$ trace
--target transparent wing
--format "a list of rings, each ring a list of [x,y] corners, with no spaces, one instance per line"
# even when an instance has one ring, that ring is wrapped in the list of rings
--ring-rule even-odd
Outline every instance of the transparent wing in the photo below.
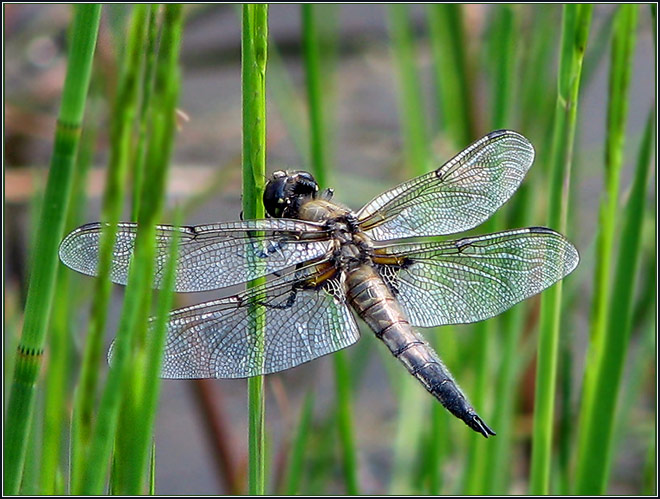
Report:
[[[492,317],[550,286],[571,272],[580,260],[576,248],[560,234],[547,228],[532,227],[476,237],[438,243],[404,244],[394,245],[378,250],[374,262],[399,261],[396,265],[384,264],[378,265],[381,275],[397,298],[412,325],[422,327],[476,322]]]
[[[241,378],[281,371],[344,348],[356,342],[360,336],[357,325],[345,301],[345,292],[337,277],[328,279],[316,288],[306,284],[318,274],[313,265],[278,278],[264,285],[231,297],[173,311],[167,326],[167,336],[162,376],[166,378]],[[262,361],[259,356],[256,338],[250,334],[252,324],[265,322]]]
[[[411,237],[450,234],[471,229],[486,220],[515,192],[535,158],[533,146],[525,137],[513,131],[500,130],[492,132],[471,145],[437,170],[410,180],[378,196],[361,209],[358,215],[360,226],[373,240],[380,241]]]
[[[208,225],[174,227],[165,225],[157,226],[155,286],[160,287],[172,237],[177,230],[180,234],[179,251],[175,288],[176,292],[196,292],[217,289],[248,281],[324,255],[328,252],[331,245],[327,233],[320,224],[290,219],[266,219],[241,221]],[[72,269],[88,275],[97,275],[99,244],[103,224],[93,223],[82,226],[70,233],[61,243],[59,251],[61,261]],[[126,285],[130,260],[133,252],[138,226],[133,223],[119,223],[114,247],[111,275],[112,282]]]

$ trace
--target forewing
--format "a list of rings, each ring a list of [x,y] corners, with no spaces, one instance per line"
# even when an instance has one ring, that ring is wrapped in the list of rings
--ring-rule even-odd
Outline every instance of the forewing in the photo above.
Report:
[[[208,225],[174,227],[165,225],[157,226],[156,260],[154,282],[156,288],[161,286],[170,243],[175,231],[180,233],[178,263],[176,273],[175,292],[196,292],[217,289],[248,281],[324,255],[328,252],[331,244],[327,233],[320,224],[298,220],[282,219],[240,221]],[[62,241],[59,252],[61,261],[73,269],[87,275],[96,275],[98,271],[99,242],[103,225],[98,223],[84,225],[72,232]],[[133,223],[119,223],[117,229],[117,235],[113,251],[111,274],[112,282],[126,285],[130,260],[133,253],[138,226]]]
[[[337,278],[328,279],[315,288],[301,285],[316,275],[315,267],[309,267],[278,278],[263,286],[257,287],[235,296],[173,311],[169,319],[162,376],[166,378],[240,378],[272,373],[293,367],[349,346],[359,339],[359,330],[346,303],[343,287]],[[259,354],[258,341],[250,331],[255,323],[265,323],[263,342],[263,358]]]
[[[380,241],[411,237],[441,235],[465,231],[479,225],[488,218],[515,192],[532,163],[534,158],[534,148],[527,139],[514,131],[500,130],[491,133],[471,145],[437,170],[410,180],[378,196],[361,209],[358,215],[360,226],[373,240]]]
[[[378,264],[380,273],[398,300],[413,326],[425,327],[476,322],[495,316],[521,301],[540,292],[568,274],[577,266],[579,256],[575,247],[560,234],[546,228],[534,227],[439,243],[408,244],[392,245],[377,251],[376,262],[398,259],[399,265]]]

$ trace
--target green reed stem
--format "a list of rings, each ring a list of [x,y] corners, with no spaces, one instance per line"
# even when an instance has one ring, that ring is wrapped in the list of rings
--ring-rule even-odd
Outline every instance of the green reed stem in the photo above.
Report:
[[[534,132],[542,137],[553,118],[553,109],[555,104],[552,93],[552,79],[550,75],[551,65],[547,62],[553,58],[554,39],[553,35],[556,31],[556,5],[535,5],[531,22],[528,39],[524,40],[524,62],[521,66],[520,96],[521,108],[520,130],[529,136]],[[535,168],[544,168],[545,163],[540,155],[550,148],[541,148],[535,162]]]
[[[136,330],[141,327],[139,320],[143,315],[144,296],[150,294],[154,267],[155,226],[161,214],[167,175],[167,167],[171,153],[176,122],[175,112],[178,99],[179,75],[177,67],[181,35],[181,5],[171,4],[165,7],[164,16],[162,44],[156,79],[157,107],[153,108],[151,138],[147,153],[146,170],[150,182],[144,186],[138,222],[140,226],[135,244],[134,258],[129,273],[124,303],[112,356],[112,364],[102,396],[87,458],[87,464],[81,488],[84,494],[99,494],[103,492],[106,472],[118,422],[120,405],[133,388],[127,381],[131,372],[130,364]],[[145,468],[144,458],[139,464],[134,460],[142,457],[137,453],[126,458],[132,461],[119,463],[125,470],[132,466]],[[135,438],[134,433],[126,435],[120,434],[116,438]],[[151,434],[143,434],[138,437],[150,442]],[[116,486],[123,489],[123,482]]]
[[[428,171],[429,150],[426,128],[426,121],[420,83],[418,78],[415,60],[414,40],[408,6],[401,4],[389,4],[388,9],[388,21],[391,37],[395,69],[399,82],[399,90],[397,94],[399,102],[399,114],[404,141],[405,157],[409,169],[415,175],[419,175]]]
[[[492,31],[489,35],[488,52],[488,58],[492,63],[492,124],[491,128],[495,129],[511,127],[512,104],[516,87],[516,50],[517,20],[513,8],[509,5],[499,5],[495,7],[494,19],[490,27]]]
[[[312,173],[321,187],[326,187],[329,172],[328,157],[328,135],[326,126],[322,85],[321,63],[319,34],[317,26],[318,7],[310,4],[301,5],[305,72],[306,78],[310,128],[310,154]],[[353,434],[351,399],[351,379],[344,352],[336,352],[333,356],[335,375],[337,414],[337,421],[342,452],[342,466],[347,493],[354,495],[359,494],[357,475],[357,460]]]
[[[70,50],[60,112],[57,124],[52,158],[32,261],[31,274],[24,317],[23,332],[18,346],[14,375],[5,422],[4,461],[4,493],[12,495],[18,492],[27,449],[28,435],[33,415],[36,387],[43,360],[43,353],[52,301],[58,260],[57,248],[62,236],[71,189],[73,173],[88,89],[101,9],[100,4],[75,5]]]
[[[319,185],[323,187],[327,186],[327,175],[328,169],[326,143],[327,135],[324,116],[324,108],[322,100],[320,46],[315,12],[317,8],[311,4],[302,4],[301,8],[302,20],[302,37],[310,127],[310,154],[312,169],[312,173]]]
[[[142,91],[137,134],[137,142],[133,159],[133,200],[131,220],[137,220],[140,208],[139,202],[143,184],[146,155],[146,149],[148,142],[148,112],[150,108],[153,90],[156,62],[158,51],[157,45],[158,39],[158,14],[159,4],[150,4],[147,21],[146,40],[144,47],[145,55],[142,78]]]
[[[66,491],[56,489],[57,474],[63,470],[59,469],[64,438],[70,425],[68,405],[70,404],[70,381],[72,377],[74,345],[72,318],[79,294],[70,270],[64,266],[60,266],[58,270],[54,303],[51,319],[50,355],[45,380],[45,402],[43,424],[43,436],[40,477],[40,493],[44,495],[62,494]],[[87,120],[89,125],[85,126],[82,132],[80,148],[74,169],[71,196],[65,224],[65,231],[72,230],[80,224],[85,205],[87,177],[94,153],[96,142],[97,127],[95,123],[98,116],[98,99],[90,99],[89,110]]]
[[[305,114],[301,104],[301,99],[291,76],[288,72],[283,59],[275,43],[271,40],[269,51],[269,78],[268,91],[271,96],[280,117],[283,121],[302,168],[308,168],[311,161],[309,157],[309,140],[307,127],[303,126]]]
[[[138,110],[136,100],[130,114],[133,123],[126,123],[126,127],[135,130],[136,140],[131,140],[127,170],[131,171],[133,178],[132,209],[132,220],[139,220],[141,216],[140,207],[144,189],[142,179],[145,175],[150,119],[157,111],[150,108],[151,97],[153,90],[156,53],[157,14],[160,5],[154,4],[150,6],[140,6],[140,10],[134,12],[134,16],[131,20],[136,29],[136,36],[130,40],[129,49],[135,55],[126,61],[133,67],[126,68],[126,73],[132,76],[124,81],[131,82],[131,88],[134,96],[141,97]],[[143,470],[135,462],[137,454],[135,447],[140,445],[144,436],[136,431],[138,426],[135,421],[144,421],[144,417],[140,412],[145,368],[144,351],[144,336],[146,332],[147,317],[151,308],[152,293],[145,293],[141,298],[142,302],[139,307],[140,313],[136,321],[136,330],[133,334],[132,360],[129,364],[126,384],[131,385],[131,390],[123,390],[121,405],[116,433],[122,437],[115,439],[110,480],[112,486],[110,494],[126,493],[130,479]]]
[[[558,89],[552,147],[550,194],[548,208],[548,226],[563,233],[566,225],[573,146],[577,117],[577,108],[582,66],[593,5],[564,5],[558,85]],[[533,430],[532,466],[530,480],[530,493],[535,494],[549,494],[554,416],[554,402],[556,395],[556,378],[557,372],[562,282],[560,281],[542,294],[540,328],[537,356],[534,421]]]
[[[437,111],[443,114],[437,121],[443,124],[442,129],[446,130],[456,147],[463,147],[469,144],[475,137],[471,84],[472,80],[469,76],[466,48],[466,36],[462,12],[463,6],[456,4],[436,4],[427,6],[427,16],[429,28],[429,39],[431,46],[433,58],[433,69],[435,73],[435,86],[437,97]]]
[[[266,101],[265,86],[268,32],[268,6],[263,4],[247,4],[243,6],[242,25],[242,73],[243,95],[243,214],[246,219],[261,218],[265,216],[261,196],[263,192],[266,167]],[[248,379],[248,409],[249,413],[248,436],[248,492],[252,495],[263,495],[265,491],[265,417],[264,376],[256,376]],[[264,324],[256,323],[253,330],[258,348],[263,349]],[[264,278],[251,282],[250,287],[265,282]]]
[[[104,331],[106,322],[112,285],[109,279],[116,228],[115,224],[119,221],[122,209],[127,178],[135,115],[139,97],[139,77],[143,47],[144,29],[147,7],[138,5],[132,12],[125,53],[115,101],[113,105],[110,129],[110,154],[105,191],[101,211],[101,220],[112,225],[102,232],[99,251],[98,277],[94,284],[95,288],[87,336],[84,350],[79,384],[76,389],[74,401],[71,452],[71,491],[78,493],[83,473],[87,465],[86,456],[92,432],[94,406],[97,400],[99,374],[102,369]]]
[[[155,495],[155,491],[156,487],[155,483],[156,479],[156,444],[154,438],[151,448],[149,464],[149,486],[148,495],[153,496]]]
[[[477,439],[477,455],[478,473],[474,474],[468,490],[478,494],[493,494],[496,489],[504,494],[511,466],[507,457],[511,450],[513,434],[513,415],[516,399],[516,367],[515,359],[519,354],[519,341],[521,334],[523,305],[519,305],[501,315],[498,319],[484,322],[484,331],[476,340],[488,344],[490,337],[495,337],[498,328],[501,333],[497,339],[503,343],[501,358],[497,359],[491,352],[484,352],[484,362],[475,364],[489,376],[495,371],[494,361],[499,360],[494,393],[490,398],[492,409],[489,422],[497,433],[496,438],[487,440]],[[489,37],[488,58],[492,63],[492,129],[512,128],[513,103],[515,98],[517,61],[516,57],[522,37],[516,11],[510,6],[497,6]],[[523,185],[516,194],[512,204],[506,207],[509,214],[513,213],[513,217],[504,217],[504,211],[495,214],[486,224],[485,232],[495,231],[508,227],[520,227],[524,225],[524,215],[529,211],[529,185]],[[503,226],[504,219],[508,225]]]
[[[314,394],[311,392],[306,395],[301,412],[296,434],[291,450],[288,462],[285,488],[284,493],[291,496],[299,494],[301,485],[304,466],[304,456],[310,431],[311,421],[313,415],[314,399]]]
[[[153,324],[150,328],[148,342],[145,349],[143,346],[144,357],[137,365],[145,369],[133,378],[137,382],[130,392],[135,394],[136,407],[134,413],[139,416],[132,421],[134,427],[120,438],[128,441],[125,468],[125,480],[122,492],[131,495],[143,493],[146,472],[150,470],[145,465],[149,460],[150,450],[153,460],[155,451],[154,426],[161,383],[160,376],[166,337],[166,327],[173,300],[173,292],[175,281],[179,232],[172,237],[167,263],[164,270],[162,283]],[[181,211],[176,211],[174,224],[179,226],[181,221]]]
[[[416,64],[414,37],[412,31],[409,6],[400,4],[389,4],[388,9],[388,22],[392,46],[393,60],[399,84],[397,95],[402,134],[404,141],[404,157],[408,171],[413,175],[419,175],[428,171],[430,154],[422,94]],[[390,494],[401,494],[420,489],[420,484],[416,484],[415,476],[417,471],[414,461],[414,457],[421,443],[423,423],[431,399],[419,387],[416,381],[401,373],[405,378],[401,379],[400,389],[399,410],[394,446],[393,469],[390,485]]]
[[[118,492],[130,495],[143,493],[149,452],[152,445],[154,424],[160,387],[160,371],[165,341],[166,323],[171,306],[176,258],[176,240],[173,240],[156,309],[156,314],[147,331],[147,306],[138,319],[138,326],[133,334],[133,358],[123,385],[121,425],[115,442],[116,450],[121,448],[124,452],[117,468],[121,471],[121,479],[118,483]],[[138,219],[142,226],[152,227],[160,221],[164,196],[166,191],[167,167],[170,161],[176,128],[176,111],[178,100],[180,75],[179,66],[179,49],[181,41],[183,20],[181,6],[168,5],[164,10],[163,28],[160,53],[155,68],[155,84],[150,114],[154,120],[152,139],[146,147],[145,173],[150,182],[143,185],[141,206]],[[180,224],[180,213],[176,213],[174,224]],[[147,283],[151,283],[150,276],[145,273]]]
[[[144,185],[143,179],[153,174],[154,165],[147,164],[147,154],[153,145],[150,141],[151,128],[162,122],[158,115],[163,112],[162,106],[168,98],[164,93],[165,86],[164,81],[167,77],[171,40],[163,39],[164,49],[158,60],[158,36],[163,20],[159,13],[160,5],[154,4],[144,8],[139,14],[144,25],[139,30],[139,40],[134,40],[140,57],[128,62],[135,64],[134,88],[140,96],[139,108],[135,109],[133,127],[135,131],[135,139],[131,144],[129,164],[133,179],[132,206],[132,220],[143,218],[141,200],[153,186],[150,179],[149,185]],[[144,448],[150,430],[143,425],[151,420],[145,409],[146,390],[152,393],[150,389],[157,386],[145,377],[147,369],[146,349],[147,319],[151,309],[152,293],[146,293],[142,296],[131,348],[131,359],[125,381],[116,433],[119,437],[115,439],[111,475],[112,493],[142,493],[140,478],[144,472]],[[169,26],[165,34],[171,37],[172,31]],[[163,152],[169,150],[169,144],[164,144]],[[162,160],[162,164],[167,164],[167,158]],[[151,100],[155,93],[156,101]],[[154,88],[157,83],[160,89]]]
[[[603,494],[606,490],[612,458],[614,420],[625,359],[629,342],[636,271],[639,260],[641,232],[645,211],[645,198],[652,145],[653,112],[649,117],[621,235],[616,269],[612,287],[610,277],[619,202],[620,176],[623,161],[625,130],[628,105],[628,89],[632,71],[638,6],[628,4],[620,6],[614,22],[610,72],[610,88],[605,166],[606,197],[601,201],[591,335],[583,388],[575,491],[580,494]]]
[[[360,495],[360,489],[358,475],[358,463],[353,432],[351,394],[352,380],[348,366],[348,363],[344,352],[336,352],[333,357],[333,362],[335,373],[336,392],[337,402],[337,420],[342,456],[342,467],[347,495]]]
[[[516,19],[511,6],[499,5],[494,7],[493,21],[489,27],[488,43],[486,49],[487,58],[491,63],[490,71],[492,93],[491,130],[510,127],[512,104],[514,93],[514,78],[516,62]],[[471,391],[471,399],[474,406],[480,413],[489,412],[489,403],[494,399],[488,395],[493,391],[488,389],[492,375],[494,359],[492,353],[497,324],[504,319],[500,318],[479,322],[474,328],[475,339],[471,354],[474,358],[477,371],[476,383]],[[510,421],[498,421],[498,426],[494,426],[493,418],[489,416],[487,420],[498,434],[494,441],[484,439],[481,435],[474,433],[470,435],[466,473],[465,490],[466,494],[483,494],[489,477],[496,473],[506,473],[506,463],[488,462],[495,443],[503,441],[506,437],[501,435],[499,424],[508,425]],[[494,232],[500,229],[502,214],[498,212],[480,227],[485,232]],[[505,401],[495,397],[495,412],[500,413]],[[497,471],[492,468],[488,468],[489,464],[501,468]],[[504,313],[507,315],[515,313],[517,309]],[[508,329],[507,334],[516,334]]]

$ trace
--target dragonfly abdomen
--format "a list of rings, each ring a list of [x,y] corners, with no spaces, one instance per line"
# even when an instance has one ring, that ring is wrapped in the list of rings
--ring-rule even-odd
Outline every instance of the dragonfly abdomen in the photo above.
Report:
[[[394,356],[398,358],[412,375],[454,415],[465,422],[469,427],[487,437],[495,434],[475,412],[447,369],[431,346],[424,339],[408,322],[398,303],[385,283],[374,268],[368,265],[362,265],[347,274],[347,294],[349,301],[358,314],[372,329],[378,338],[386,344]]]

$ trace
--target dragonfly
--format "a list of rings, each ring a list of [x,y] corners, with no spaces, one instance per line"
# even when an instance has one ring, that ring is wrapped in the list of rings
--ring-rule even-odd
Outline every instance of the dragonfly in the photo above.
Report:
[[[221,289],[267,276],[266,281],[233,295],[171,311],[166,326],[166,342],[161,375],[165,378],[243,378],[280,372],[350,346],[360,339],[356,316],[362,319],[403,365],[448,411],[486,438],[496,434],[476,412],[444,363],[417,329],[483,321],[546,289],[574,270],[580,258],[575,247],[562,235],[546,227],[530,227],[440,242],[436,237],[470,230],[488,219],[518,188],[534,160],[534,147],[523,135],[511,130],[496,130],[479,139],[437,169],[407,181],[379,195],[355,212],[333,201],[332,189],[321,190],[311,174],[303,171],[275,171],[267,182],[262,196],[267,218],[182,227],[158,225],[157,236],[154,287],[162,285],[170,243],[176,233],[180,240],[174,288],[175,292],[198,292]],[[102,223],[90,223],[72,231],[62,242],[58,253],[63,263],[82,274],[97,275]],[[126,284],[138,228],[136,223],[118,223],[110,275],[113,283]],[[263,326],[255,335],[255,323]]]

